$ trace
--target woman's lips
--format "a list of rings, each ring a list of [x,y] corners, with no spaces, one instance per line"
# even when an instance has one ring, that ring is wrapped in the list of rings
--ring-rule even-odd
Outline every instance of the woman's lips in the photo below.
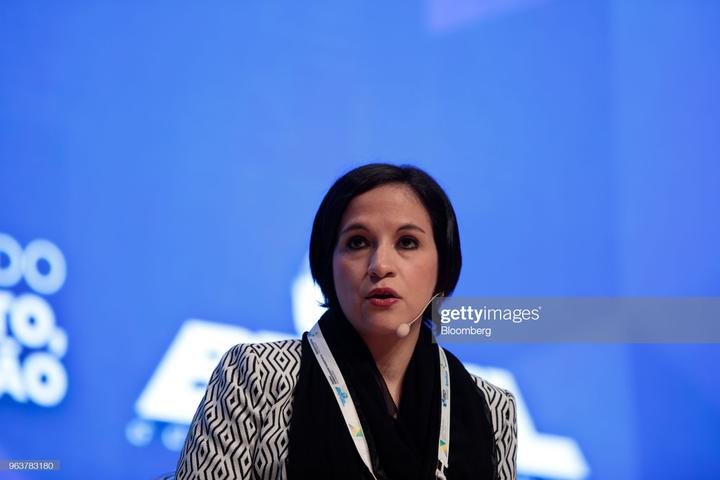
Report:
[[[388,298],[379,298],[371,297],[366,300],[372,305],[378,307],[384,308],[388,308],[400,299],[392,297]]]

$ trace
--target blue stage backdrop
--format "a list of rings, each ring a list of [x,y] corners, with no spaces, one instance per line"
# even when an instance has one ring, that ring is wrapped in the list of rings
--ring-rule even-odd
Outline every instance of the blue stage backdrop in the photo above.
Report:
[[[420,165],[447,189],[459,216],[464,265],[456,295],[720,295],[720,1],[429,0],[409,2],[39,2],[7,0],[0,5],[0,460],[59,459],[60,470],[48,474],[0,471],[0,479],[149,479],[174,469],[191,418],[219,356],[235,343],[297,336],[318,318],[317,291],[307,271],[307,247],[314,213],[331,182],[351,167],[374,160]],[[720,351],[717,345],[448,345],[473,370],[516,393],[519,404],[519,476],[548,479],[720,479],[720,390],[717,373]]]

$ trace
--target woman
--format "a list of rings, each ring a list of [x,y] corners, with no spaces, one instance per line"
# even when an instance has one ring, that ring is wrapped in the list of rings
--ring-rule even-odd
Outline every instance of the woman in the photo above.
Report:
[[[326,311],[311,330],[297,340],[237,345],[225,354],[211,377],[205,396],[193,419],[175,474],[179,480],[200,478],[377,479],[514,479],[516,450],[515,404],[513,394],[467,372],[458,359],[432,341],[431,300],[454,291],[461,268],[459,234],[454,211],[443,189],[428,175],[416,167],[370,164],[352,170],[337,180],[327,193],[315,217],[310,244],[310,272],[324,294]]]

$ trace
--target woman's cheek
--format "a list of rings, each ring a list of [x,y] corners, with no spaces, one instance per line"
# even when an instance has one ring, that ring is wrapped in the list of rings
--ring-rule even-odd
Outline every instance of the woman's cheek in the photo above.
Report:
[[[334,271],[335,271],[335,284],[339,295],[343,296],[347,300],[352,300],[354,292],[357,292],[359,287],[353,273],[352,264],[340,254],[336,259]]]

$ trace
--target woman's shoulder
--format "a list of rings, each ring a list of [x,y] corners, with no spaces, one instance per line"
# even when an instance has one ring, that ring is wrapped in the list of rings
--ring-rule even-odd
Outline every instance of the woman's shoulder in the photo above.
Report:
[[[222,355],[209,380],[204,401],[217,402],[221,403],[227,399],[243,398],[244,405],[250,406],[261,413],[284,404],[291,397],[299,376],[302,344],[300,338],[283,340],[252,343],[240,343],[233,346]]]
[[[495,426],[503,424],[506,428],[513,428],[516,421],[516,402],[515,397],[512,392],[496,385],[490,382],[478,375],[468,372],[477,386],[484,395]]]
[[[297,374],[299,370],[302,347],[301,339],[287,339],[273,341],[250,343],[240,343],[233,346],[224,354],[219,363],[219,367],[223,370],[239,370],[241,375],[260,375],[273,374],[277,372],[293,374]]]
[[[274,358],[278,355],[282,355],[299,356],[301,351],[301,340],[293,338],[287,339],[263,342],[241,343],[235,345],[228,351],[240,356],[251,356],[257,358],[264,359],[265,357]]]
[[[300,365],[301,339],[290,339],[270,342],[236,344],[224,353],[212,374],[204,395],[193,418],[177,468],[177,479],[200,478],[213,478],[213,472],[229,472],[231,478],[250,478],[256,469],[262,470],[276,468],[275,463],[266,463],[260,467],[252,462],[252,456],[257,448],[264,456],[267,449],[275,449],[277,438],[283,439],[287,415],[290,410],[293,388],[297,380]],[[279,428],[264,428],[263,425],[275,425]]]
[[[500,401],[505,402],[514,402],[514,395],[508,390],[498,386],[490,382],[479,375],[469,372],[461,361],[451,352],[447,349],[443,348],[449,363],[465,371],[472,378],[475,383],[483,392],[488,398],[488,402],[496,403]]]
[[[445,351],[449,363],[453,364],[467,373],[483,395],[489,408],[495,430],[514,429],[516,420],[516,404],[515,397],[511,391],[494,384],[480,376],[469,372],[458,358],[446,349],[442,349]]]

